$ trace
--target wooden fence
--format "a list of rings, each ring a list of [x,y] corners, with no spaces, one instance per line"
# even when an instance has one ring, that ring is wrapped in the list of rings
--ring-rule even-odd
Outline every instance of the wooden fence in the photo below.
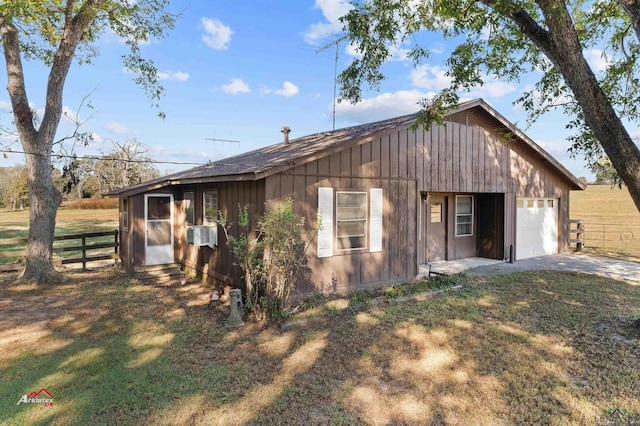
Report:
[[[585,249],[594,249],[624,255],[640,256],[640,222],[636,222],[632,221],[624,223],[594,223],[579,219],[580,220],[571,220],[571,226],[570,230],[571,236],[570,243],[576,244],[576,250]]]
[[[62,254],[60,264],[71,264],[82,263],[82,269],[86,271],[86,264],[93,261],[113,259],[117,261],[118,257],[119,241],[118,230],[110,231],[96,232],[80,234],[57,236],[54,237],[54,253],[67,253],[71,257],[64,257]],[[26,254],[26,248],[17,249],[10,247],[5,251],[2,246],[21,246],[27,244],[27,238],[0,239],[0,272],[20,271],[24,268],[24,264],[21,260]],[[68,245],[56,246],[55,241],[62,241],[69,242],[73,245]],[[12,259],[18,258],[19,260],[13,263],[1,263],[3,259]],[[107,236],[113,236],[113,241],[105,242]],[[104,252],[108,248],[113,248],[113,252],[109,253]],[[80,240],[82,244],[74,243],[74,241]],[[102,241],[94,241],[97,239]]]

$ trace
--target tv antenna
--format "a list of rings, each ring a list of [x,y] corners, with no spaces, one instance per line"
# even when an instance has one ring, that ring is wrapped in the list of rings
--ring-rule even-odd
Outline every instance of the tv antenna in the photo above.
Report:
[[[335,56],[334,71],[333,99],[333,130],[335,130],[336,105],[336,97],[337,75],[337,67],[339,55],[339,43],[344,40],[347,39],[347,35],[343,35],[329,43],[316,50],[316,54],[322,52],[328,49],[335,44],[336,50]]]
[[[221,160],[229,156],[223,154],[216,148],[216,144],[218,143],[227,144],[237,144],[239,149],[240,143],[240,141],[236,140],[223,139],[213,138],[205,138],[205,140],[213,142],[213,146],[214,154],[215,156],[217,154],[220,158]]]

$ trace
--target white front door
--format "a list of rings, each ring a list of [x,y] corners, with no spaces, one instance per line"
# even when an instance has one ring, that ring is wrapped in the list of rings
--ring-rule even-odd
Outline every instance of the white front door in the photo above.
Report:
[[[169,194],[145,194],[145,265],[169,264],[174,262],[174,252],[173,245],[174,241],[173,226],[173,195]]]
[[[516,249],[516,259],[522,259],[553,254],[558,253],[558,200],[553,198],[518,198],[517,202]]]

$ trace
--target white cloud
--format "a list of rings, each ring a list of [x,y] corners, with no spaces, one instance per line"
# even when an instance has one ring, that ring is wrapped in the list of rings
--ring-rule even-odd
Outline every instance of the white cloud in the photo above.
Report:
[[[234,95],[242,93],[250,93],[250,87],[242,79],[236,78],[231,78],[230,83],[221,87],[224,92],[230,94]]]
[[[233,32],[230,27],[225,25],[220,21],[215,19],[211,19],[203,17],[201,21],[205,32],[202,35],[202,39],[207,46],[217,50],[227,50],[229,46],[228,45],[231,39]]]
[[[439,91],[449,87],[451,84],[451,78],[446,75],[446,68],[439,66],[433,66],[426,64],[419,66],[412,70],[410,76],[413,86],[418,88]],[[513,85],[499,80],[493,77],[486,75],[482,77],[484,85],[474,88],[469,92],[464,92],[460,94],[474,98],[483,98],[494,99],[501,98],[510,93],[514,92],[516,89]]]
[[[170,80],[183,82],[189,79],[190,75],[187,73],[180,71],[173,72],[169,71],[165,71],[167,72],[158,72],[157,75],[159,80]]]
[[[357,124],[371,122],[399,116],[417,112],[420,108],[418,103],[421,99],[433,97],[436,92],[422,92],[418,90],[413,90],[409,91],[399,91],[391,93],[384,93],[372,98],[365,99],[355,105],[347,102],[341,102],[336,105],[336,115],[339,120]],[[333,109],[331,105],[328,109]]]
[[[516,87],[511,84],[498,80],[495,77],[483,76],[484,85],[474,88],[467,94],[473,98],[478,98],[499,99],[516,90]]]
[[[595,73],[605,71],[609,63],[609,59],[607,55],[602,51],[598,49],[590,49],[586,50],[584,54],[585,58]]]
[[[415,68],[411,71],[410,76],[413,86],[424,89],[441,91],[451,85],[451,78],[446,75],[446,69],[442,67],[425,64],[426,65],[421,65]]]
[[[92,132],[92,135],[93,143],[97,145],[98,146],[102,146],[103,142],[104,144],[104,139],[98,134],[94,132]],[[97,146],[93,146],[94,148]]]
[[[431,52],[437,54],[441,54],[443,53],[445,48],[444,44],[440,42],[437,42],[433,44],[430,49]]]
[[[105,125],[106,130],[112,133],[119,134],[126,134],[131,132],[131,130],[126,126],[122,124],[115,122],[110,122]]]
[[[10,103],[11,102],[8,102],[0,100],[0,111],[10,112],[12,111],[12,107]]]
[[[316,44],[322,39],[342,31],[342,24],[338,19],[347,14],[353,7],[348,0],[316,0],[314,7],[320,9],[326,21],[312,24],[303,35],[306,42],[312,44]]]
[[[287,97],[291,97],[299,93],[299,88],[294,84],[288,81],[285,81],[281,89],[272,89],[264,87],[260,90],[262,94],[273,94],[282,96]]]

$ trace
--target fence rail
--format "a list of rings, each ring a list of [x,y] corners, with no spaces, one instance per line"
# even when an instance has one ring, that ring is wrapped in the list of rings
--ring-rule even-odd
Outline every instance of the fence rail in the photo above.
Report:
[[[571,238],[570,243],[579,244],[578,239],[582,240],[582,243],[585,248],[598,249],[604,249],[620,253],[640,255],[640,223],[599,223],[577,220],[572,220]],[[576,225],[578,229],[575,229]]]
[[[68,253],[70,257],[61,256],[61,264],[71,264],[82,263],[82,270],[86,270],[86,264],[93,261],[113,259],[117,261],[118,257],[119,241],[119,235],[118,230],[111,231],[95,232],[69,235],[55,236],[53,253]],[[26,254],[26,248],[15,249],[15,247],[9,247],[5,250],[2,248],[9,246],[22,246],[26,244],[28,240],[27,238],[0,239],[0,272],[21,271],[24,267],[24,263],[20,261]],[[74,245],[65,245],[55,246],[57,241],[71,242]],[[14,259],[13,263],[2,263],[2,259]],[[109,248],[113,248],[113,253],[107,253],[103,250]],[[113,236],[113,241],[106,241],[105,237]],[[74,242],[78,240],[82,242],[79,244]],[[18,261],[14,260],[18,257]]]

